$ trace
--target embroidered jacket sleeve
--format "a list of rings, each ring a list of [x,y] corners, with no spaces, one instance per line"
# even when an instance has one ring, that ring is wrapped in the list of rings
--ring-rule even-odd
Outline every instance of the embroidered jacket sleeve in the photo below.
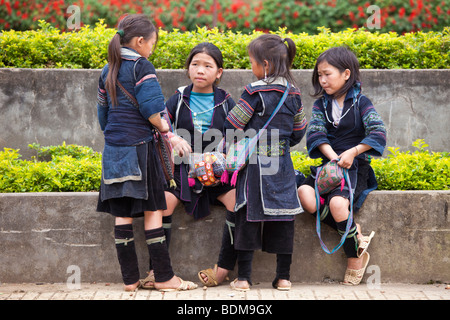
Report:
[[[363,96],[360,102],[360,108],[361,118],[364,126],[365,132],[365,137],[360,143],[368,145],[373,148],[367,152],[370,154],[376,156],[382,156],[386,143],[387,138],[386,135],[386,130],[383,122],[379,114],[378,114],[370,100],[367,97]]]
[[[136,98],[139,104],[139,108],[140,112],[145,119],[147,119],[151,116],[157,113],[163,112],[165,109],[164,97],[156,75],[156,71],[152,63],[145,59],[140,59],[136,66],[136,81],[135,92]]]
[[[103,77],[102,77],[106,70],[106,66],[102,71],[102,75],[99,78],[98,88],[97,93],[97,113],[100,126],[102,131],[104,131],[107,123],[108,109],[108,104],[107,95],[104,83],[103,81]]]
[[[364,130],[364,136],[359,140],[355,141],[354,145],[359,144],[359,143],[366,144],[373,148],[366,153],[375,156],[381,156],[384,150],[386,143],[386,132],[384,124],[380,116],[376,111],[371,102],[367,97],[363,96],[360,100],[359,105],[359,109]],[[318,148],[318,146],[324,143],[333,145],[328,138],[328,132],[326,126],[325,111],[321,100],[319,99],[314,104],[312,110],[312,117],[307,132],[307,147],[310,158],[317,158],[322,157],[322,154]],[[348,145],[350,149],[353,145]]]
[[[300,96],[295,95],[294,98],[297,106],[300,106],[295,115],[294,118],[293,132],[290,138],[290,145],[293,146],[299,143],[303,137],[306,131],[307,126],[307,122]]]
[[[235,107],[229,112],[224,124],[225,129],[239,129],[244,130],[246,125],[250,120],[254,113],[254,109],[250,103],[251,99],[251,95],[246,91],[244,91],[241,97]]]
[[[331,144],[327,137],[326,120],[325,121],[324,111],[321,106],[322,104],[320,99],[315,101],[312,110],[312,114],[308,129],[306,135],[307,141],[306,141],[308,153],[311,158],[318,158],[322,156],[322,153],[319,151],[318,146],[324,143]]]

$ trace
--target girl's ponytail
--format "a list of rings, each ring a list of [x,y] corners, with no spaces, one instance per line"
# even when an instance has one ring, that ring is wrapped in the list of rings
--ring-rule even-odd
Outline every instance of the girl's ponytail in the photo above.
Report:
[[[108,61],[109,69],[105,84],[105,87],[111,99],[113,106],[117,106],[117,91],[116,89],[118,73],[122,63],[121,50],[122,45],[128,44],[135,37],[142,37],[146,40],[150,39],[154,33],[156,36],[156,41],[158,41],[158,31],[150,20],[144,14],[132,14],[124,17],[118,24],[118,32],[113,37],[108,46]]]
[[[296,46],[293,40],[289,38],[284,38],[283,41],[287,46],[288,54],[288,58],[289,66],[287,67],[291,68],[296,55]]]
[[[268,75],[269,77],[266,82],[270,83],[279,77],[284,77],[287,81],[296,86],[295,80],[290,71],[291,67],[296,55],[296,46],[293,40],[289,38],[282,39],[280,36],[273,34],[263,34],[255,39],[249,44],[248,49],[249,54],[255,59],[258,64],[263,65],[265,60],[267,60],[269,64],[269,71]]]
[[[122,62],[121,55],[121,36],[118,31],[114,36],[110,42],[108,48],[108,59],[109,69],[105,83],[105,87],[112,101],[112,106],[117,106],[117,97],[116,90],[117,78],[120,67]]]

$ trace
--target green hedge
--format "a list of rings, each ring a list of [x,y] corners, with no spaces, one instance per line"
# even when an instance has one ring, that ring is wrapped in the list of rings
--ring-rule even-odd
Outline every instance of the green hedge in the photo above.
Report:
[[[37,156],[30,160],[21,160],[19,150],[5,148],[0,154],[0,192],[4,193],[27,192],[80,192],[95,191],[99,190],[101,173],[101,154],[94,152],[91,148],[73,145],[68,145],[44,147],[34,144],[30,148],[37,150]]]
[[[297,46],[297,56],[294,62],[293,69],[312,69],[320,52],[334,46],[347,45],[356,53],[362,69],[450,69],[450,26],[439,32],[421,32],[404,34],[367,32],[363,29],[349,29],[334,34],[325,28],[319,28],[320,32],[316,35],[309,35],[305,33],[293,34],[281,29],[274,33],[292,38]],[[13,30],[3,32],[0,36],[0,67],[33,68],[76,68],[99,69],[106,64],[108,43],[116,31],[107,27],[101,20],[93,28],[86,26],[77,32],[62,32],[41,20],[39,30],[19,32]],[[251,69],[246,49],[250,41],[262,33],[256,31],[250,34],[235,33],[230,31],[222,33],[215,29],[198,28],[197,31],[187,32],[174,31],[170,32],[160,30],[160,39],[157,50],[150,59],[157,69],[178,69],[182,68],[190,50],[197,44],[204,41],[213,42],[223,51],[226,69]]]
[[[21,160],[19,150],[5,148],[0,154],[0,193],[25,192],[98,191],[100,186],[101,168],[101,154],[93,151],[91,148],[74,145],[68,145],[44,147],[34,144],[30,148],[37,150],[37,156],[30,160]],[[417,150],[413,152],[399,152],[398,148],[389,148],[389,154],[385,157],[372,159],[372,166],[376,174],[380,190],[450,190],[450,153],[444,152],[436,153],[426,150],[427,146],[423,140],[417,140],[413,145]],[[295,169],[299,170],[307,177],[310,173],[310,166],[320,164],[320,160],[310,158],[302,152],[294,151],[291,155]]]

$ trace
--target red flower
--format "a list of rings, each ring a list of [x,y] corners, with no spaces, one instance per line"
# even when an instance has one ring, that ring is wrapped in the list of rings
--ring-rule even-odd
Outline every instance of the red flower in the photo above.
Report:
[[[9,2],[6,2],[6,5],[9,16],[10,14],[11,16],[12,12],[11,6]]]
[[[355,19],[355,14],[352,12],[350,12],[349,15],[351,21],[354,21]]]
[[[403,18],[405,14],[405,10],[406,11],[404,7],[402,7],[401,9],[400,7],[399,13],[399,17]]]
[[[296,19],[300,16],[299,15],[298,11],[295,11],[293,15],[294,19]]]

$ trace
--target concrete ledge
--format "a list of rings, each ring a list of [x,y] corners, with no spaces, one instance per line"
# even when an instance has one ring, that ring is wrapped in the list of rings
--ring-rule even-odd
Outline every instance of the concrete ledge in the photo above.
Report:
[[[46,146],[72,143],[91,147],[98,152],[103,150],[104,138],[99,126],[95,104],[100,70],[38,69],[28,69],[0,68],[0,129],[0,151],[5,147],[19,149],[25,158],[35,155],[34,151],[28,149],[28,144],[37,143]],[[417,139],[424,139],[433,152],[450,151],[449,127],[447,114],[450,107],[450,69],[438,70],[397,70],[361,70],[361,74],[364,94],[370,99],[380,114],[388,131],[388,147],[398,147],[404,150],[412,149],[411,145]],[[220,85],[230,93],[236,102],[241,96],[244,86],[256,79],[250,70],[226,70]],[[156,70],[166,100],[172,95],[178,87],[189,84],[185,70]],[[314,100],[310,95],[313,90],[311,82],[312,70],[293,70],[293,75],[302,92],[302,101],[309,121]],[[306,138],[296,148],[303,151]]]
[[[114,247],[113,228],[113,218],[107,214],[95,212],[98,193],[32,193],[28,194],[0,194],[0,282],[8,283],[23,282],[64,282],[74,272],[66,269],[73,264],[80,268],[82,282],[104,281],[109,282],[120,282],[121,278]],[[450,191],[375,191],[370,194],[360,212],[355,218],[362,226],[364,235],[372,230],[377,231],[370,248],[372,266],[369,276],[377,277],[384,283],[423,283],[432,281],[450,282],[450,220],[449,213]],[[203,220],[195,221],[184,212],[181,206],[174,212],[172,241],[170,247],[173,267],[178,275],[197,282],[197,273],[200,269],[213,266],[217,261],[224,219],[224,208],[215,206],[212,215]],[[298,216],[296,223],[295,250],[291,272],[292,280],[298,282],[319,282],[324,279],[341,280],[345,270],[346,260],[342,249],[330,256],[322,251],[315,233],[315,220],[307,213]],[[257,251],[253,265],[253,281],[258,282],[271,282],[275,273],[275,256]],[[143,236],[142,219],[135,219],[135,230],[142,276],[146,274],[148,256]],[[325,225],[322,229],[324,242],[330,247],[337,245],[338,236]]]

